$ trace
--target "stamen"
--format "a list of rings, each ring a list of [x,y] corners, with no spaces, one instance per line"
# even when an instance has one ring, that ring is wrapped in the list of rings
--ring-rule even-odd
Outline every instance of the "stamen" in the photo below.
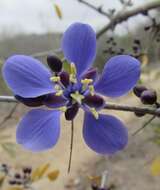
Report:
[[[87,89],[88,85],[92,83],[94,81],[91,79],[82,79],[81,82],[83,84],[82,89],[84,91]]]
[[[91,113],[92,113],[96,120],[97,119],[99,118],[99,115],[95,108],[90,108]]]
[[[57,91],[61,90],[61,86],[57,84],[54,86],[55,91],[56,90]]]
[[[76,75],[77,73],[77,71],[74,63],[71,63],[70,70],[71,70],[71,74]]]
[[[59,82],[60,81],[60,77],[58,76],[54,76],[49,79],[54,82]]]
[[[91,95],[94,96],[95,92],[94,86],[93,85],[89,85],[89,90]]]
[[[54,87],[56,91],[55,95],[58,96],[59,96],[63,95],[63,91],[60,85],[56,84]]]
[[[74,63],[71,63],[70,70],[70,82],[75,83],[77,83],[76,75],[77,73],[76,68]]]
[[[66,112],[67,108],[68,107],[65,106],[58,108],[59,111]]]
[[[70,75],[70,82],[75,83],[77,83],[77,79],[76,79],[75,75],[71,74]]]
[[[74,93],[73,93],[70,95],[73,99],[74,100],[80,104],[81,104],[83,99],[84,99],[84,96],[82,95],[77,91]]]
[[[64,95],[63,94],[63,90],[58,90],[60,91],[57,91],[55,95],[58,96]]]
[[[83,84],[87,84],[87,85],[93,82],[93,80],[91,79],[82,79],[81,82]]]

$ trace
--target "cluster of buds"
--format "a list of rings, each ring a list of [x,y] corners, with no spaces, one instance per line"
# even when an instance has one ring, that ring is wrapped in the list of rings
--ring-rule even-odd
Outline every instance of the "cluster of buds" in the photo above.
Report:
[[[18,171],[14,171],[12,167],[11,167],[6,164],[1,164],[0,166],[0,170],[2,174],[4,174],[5,177],[4,178],[10,186],[14,186],[18,187],[17,186],[25,188],[29,188],[31,183],[31,178],[32,168],[30,167],[26,167],[20,168],[22,169]]]
[[[149,105],[155,105],[158,109],[159,107],[159,103],[157,101],[157,94],[155,90],[149,89],[142,85],[138,85],[134,87],[133,91],[135,95],[139,98],[142,103],[142,104]],[[140,117],[146,115],[141,113],[136,112],[135,114]]]
[[[155,18],[151,18],[150,16],[151,22],[151,24],[144,27],[144,30],[147,32],[151,32],[149,33],[153,34],[153,36],[157,42],[160,42],[160,24]]]
[[[12,176],[10,176],[10,178],[8,182],[10,185],[13,185],[25,187],[29,187],[29,185],[31,182],[31,178],[32,168],[28,167],[24,167],[20,172],[16,173]]]
[[[117,55],[124,54],[125,53],[125,49],[121,48],[120,49],[117,45],[117,43],[113,37],[110,37],[106,42],[108,46],[108,47],[105,51],[104,49],[104,53],[106,53],[112,55]]]

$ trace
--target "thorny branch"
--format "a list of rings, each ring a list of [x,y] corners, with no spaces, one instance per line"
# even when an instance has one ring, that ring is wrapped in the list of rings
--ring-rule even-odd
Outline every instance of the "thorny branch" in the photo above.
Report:
[[[130,112],[136,112],[145,114],[152,115],[159,117],[160,115],[160,109],[153,108],[143,107],[139,107],[124,105],[109,103],[107,101],[107,103],[104,108],[104,109],[111,110],[123,111]],[[19,102],[12,96],[0,96],[0,102],[15,103]]]
[[[135,16],[139,14],[142,14],[150,10],[155,9],[160,7],[160,1],[154,1],[152,2],[147,3],[144,5],[142,5],[138,7],[134,8],[131,10],[127,10],[124,12],[121,11],[114,15],[113,16],[112,18],[107,25],[106,25],[101,29],[97,32],[97,39],[102,36],[105,32],[113,28],[118,24],[123,23],[121,22],[125,21],[131,17]],[[101,9],[101,11],[99,11],[99,9],[90,4],[84,0],[77,0],[80,2],[93,9],[101,14],[106,16],[107,18],[108,16],[108,14]]]
[[[147,11],[158,8],[160,7],[160,1],[154,1],[138,7],[131,10],[126,11],[123,13],[117,13],[109,23],[100,30],[97,33],[97,39],[102,36],[105,32],[114,27],[118,24],[122,23],[122,22],[127,20],[131,17],[135,16],[139,14],[142,14]]]

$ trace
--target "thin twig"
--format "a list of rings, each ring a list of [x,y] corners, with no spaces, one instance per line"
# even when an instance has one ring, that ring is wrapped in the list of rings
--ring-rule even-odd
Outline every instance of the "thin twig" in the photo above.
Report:
[[[160,110],[158,109],[141,107],[129,106],[125,105],[121,105],[109,103],[107,103],[104,108],[104,109],[111,110],[123,111],[132,112],[137,112],[139,113],[152,115],[156,116],[160,116]]]
[[[14,96],[0,96],[0,102],[14,103],[17,103],[18,102],[15,98]]]
[[[68,173],[69,173],[71,169],[72,157],[73,147],[74,133],[74,122],[72,119],[71,124],[71,138],[70,151],[69,161],[68,168]]]
[[[111,29],[117,25],[118,24],[122,23],[122,22],[127,20],[129,18],[137,15],[150,10],[155,9],[160,7],[160,1],[153,1],[155,2],[150,2],[145,4],[145,5],[140,6],[131,10],[126,11],[123,13],[124,12],[117,13],[109,23],[100,30],[97,33],[97,39],[101,36],[107,31]]]
[[[151,108],[145,107],[138,107],[125,105],[115,104],[107,102],[104,108],[104,109],[111,110],[123,111],[130,112],[137,112],[139,113],[152,115],[156,116],[160,116],[160,109]],[[12,96],[0,96],[0,102],[14,103],[19,102]]]
[[[157,116],[152,116],[144,125],[133,133],[132,136],[135,136],[137,134],[151,123],[156,117]]]
[[[10,111],[7,116],[4,117],[0,124],[0,129],[2,129],[4,124],[10,119],[11,119],[18,105],[18,103],[16,103],[12,109]]]
[[[106,13],[108,12],[103,11],[101,7],[96,7],[93,5],[84,0],[79,0],[77,1],[89,7],[90,8],[91,8],[101,14],[109,18],[110,20],[110,14]]]

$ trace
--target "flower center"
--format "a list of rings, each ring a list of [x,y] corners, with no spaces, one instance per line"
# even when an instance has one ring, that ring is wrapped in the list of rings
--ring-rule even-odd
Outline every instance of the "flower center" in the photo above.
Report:
[[[92,113],[97,120],[98,118],[98,114],[97,109],[94,107],[97,106],[97,100],[101,104],[103,104],[103,99],[101,98],[96,98],[99,97],[95,95],[95,93],[93,83],[93,79],[87,78],[80,78],[82,79],[77,78],[77,73],[76,69],[75,64],[71,63],[70,66],[70,72],[68,73],[64,71],[63,71],[57,74],[58,73],[49,79],[55,83],[54,89],[56,90],[55,96],[59,97],[63,96],[67,101],[67,102],[64,107],[57,108],[60,110],[64,112],[67,119],[68,120],[69,120],[73,119],[72,115],[73,116],[75,117],[75,113],[77,113],[79,108],[80,107],[81,107],[86,110],[86,109]]]

